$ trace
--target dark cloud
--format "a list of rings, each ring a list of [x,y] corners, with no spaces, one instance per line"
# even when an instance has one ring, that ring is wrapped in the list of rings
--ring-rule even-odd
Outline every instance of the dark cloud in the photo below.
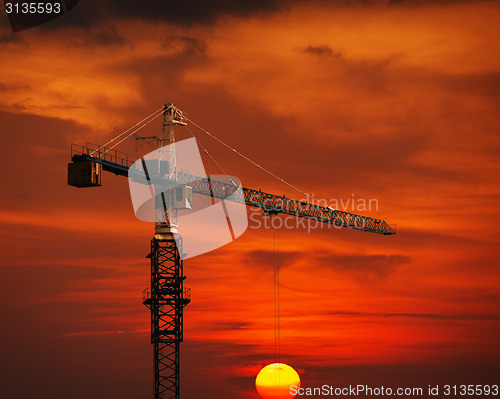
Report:
[[[104,46],[126,46],[126,41],[122,35],[118,31],[115,24],[103,24],[91,28],[84,34],[74,38],[70,38],[70,42],[73,47],[83,49],[89,49]]]
[[[124,39],[118,32],[117,28],[113,25],[110,24],[105,26],[101,27],[95,32],[91,35],[87,36],[88,40],[100,45],[120,45],[125,43]]]
[[[153,22],[166,22],[170,24],[183,25],[212,24],[225,17],[235,17],[246,18],[253,15],[274,13],[288,9],[297,3],[304,3],[314,7],[321,3],[330,4],[334,2],[326,0],[318,0],[314,2],[307,0],[261,0],[247,1],[213,0],[202,1],[198,0],[187,0],[179,2],[171,2],[164,0],[151,0],[147,2],[140,2],[133,0],[89,0],[80,2],[77,6],[65,15],[37,28],[45,30],[54,29],[66,26],[76,26],[87,28],[104,23],[111,23],[123,19],[130,19],[145,20]],[[432,4],[443,5],[466,2],[473,2],[473,0],[427,0],[423,1],[415,0],[341,0],[334,3],[338,7],[409,6],[419,6]]]
[[[197,56],[204,57],[206,52],[207,47],[206,43],[201,39],[192,37],[184,36],[168,36],[163,39],[161,44],[163,48],[168,49],[173,52],[179,54],[186,56]]]
[[[323,253],[312,256],[312,262],[316,265],[326,267],[341,272],[352,272],[366,274],[374,274],[383,277],[399,266],[405,264],[410,263],[412,259],[408,256],[397,254],[379,254],[371,255],[349,254],[342,254],[323,252]],[[243,259],[253,268],[257,267],[271,270],[275,259],[275,255],[273,251],[267,250],[254,250],[243,255]],[[298,251],[279,251],[279,263],[280,267],[286,267],[291,265],[304,259],[305,255]]]
[[[487,381],[495,381],[499,362],[495,359],[470,356],[455,359],[451,361],[442,360],[433,365],[428,361],[416,364],[408,364],[403,362],[399,364],[340,365],[325,366],[312,363],[304,366],[305,372],[302,378],[303,386],[313,387],[325,384],[343,387],[350,385],[365,384],[373,387],[382,385],[393,388],[400,387],[425,387],[422,398],[433,398],[426,391],[427,385],[446,384],[492,384]],[[376,396],[365,395],[366,398],[375,398]]]
[[[0,33],[0,45],[6,45],[10,43],[20,42],[21,41],[21,37],[12,33],[8,32],[4,32],[6,33]]]
[[[239,330],[245,328],[251,325],[247,322],[219,322],[215,321],[213,322],[204,323],[204,328],[205,328],[210,331],[218,331]]]
[[[153,0],[146,3],[143,3],[132,0],[125,1],[121,0],[107,0],[105,1],[99,1],[110,14],[128,18],[145,18],[152,21],[156,20],[177,23],[187,24],[201,22],[211,22],[223,15],[231,15],[245,17],[257,12],[265,12],[279,10],[286,6],[290,2],[281,0],[256,0],[248,2],[237,2],[229,0],[210,0],[206,1],[192,0],[188,0],[180,2],[173,2],[161,0]]]
[[[495,321],[500,320],[500,315],[496,314],[445,314],[423,313],[388,313],[366,312],[344,311],[333,311],[326,314],[330,315],[339,316],[362,317],[400,318],[429,319],[427,320],[466,321]]]
[[[10,342],[1,351],[9,366],[2,369],[4,381],[3,392],[5,396],[15,399],[37,395],[44,398],[59,398],[72,389],[78,391],[71,397],[77,399],[111,397],[115,394],[128,399],[136,398],[150,389],[150,345],[146,334],[96,334],[64,336],[64,334],[86,331],[109,331],[129,328],[126,322],[116,324],[112,320],[118,312],[125,312],[124,321],[138,316],[143,318],[139,324],[147,326],[148,316],[146,310],[138,298],[138,292],[129,300],[116,291],[107,298],[95,292],[88,292],[88,297],[75,301],[71,294],[71,288],[88,286],[110,278],[114,274],[106,267],[61,266],[1,265],[0,270],[0,286],[4,306],[0,311],[3,322],[12,327],[2,329],[2,342]],[[32,379],[33,384],[22,384],[23,374],[27,368],[39,368]],[[18,251],[37,253],[33,246],[35,240],[30,239],[25,248]],[[88,298],[98,298],[102,299],[89,306]],[[106,284],[106,291],[113,291],[112,284]],[[30,348],[29,355],[25,350],[27,341]]]
[[[372,273],[382,277],[386,276],[398,266],[412,262],[409,256],[396,254],[390,255],[381,254],[369,255],[347,254],[332,254],[319,255],[316,259],[318,263],[337,271],[342,272]]]
[[[407,6],[413,6],[434,5],[443,6],[456,4],[459,3],[477,3],[477,0],[390,0],[387,2],[389,6],[400,6],[398,5]],[[493,2],[497,2],[499,0],[488,0]]]
[[[166,22],[178,25],[210,24],[225,16],[247,17],[254,14],[274,12],[288,8],[290,4],[298,0],[258,0],[250,1],[210,0],[206,1],[190,0],[178,2],[171,2],[163,0],[153,0],[146,2],[139,2],[132,0],[90,0],[82,2],[63,18],[54,21],[44,28],[49,29],[69,25],[87,27],[98,24],[104,20],[111,21],[123,18],[145,20],[156,22]]]
[[[311,54],[319,56],[326,56],[336,58],[343,58],[343,54],[339,52],[335,52],[333,49],[326,45],[322,45],[320,46],[310,46],[306,47],[303,51],[305,53]]]
[[[3,91],[13,91],[23,89],[27,89],[31,88],[27,85],[23,84],[14,84],[0,81],[0,92]]]
[[[273,251],[265,250],[257,250],[246,253],[243,257],[245,262],[249,263],[252,268],[258,267],[259,268],[264,268],[270,270],[274,263],[275,259],[275,254]],[[278,258],[280,267],[285,267],[289,266],[304,256],[304,254],[300,252],[296,251],[279,251]]]
[[[26,278],[24,285],[26,289],[30,289],[31,292],[41,295],[64,292],[71,292],[76,284],[85,281],[92,280],[94,281],[109,278],[115,278],[117,273],[111,268],[103,266],[97,267],[93,266],[71,265],[24,265],[8,266],[4,264],[0,270],[0,274],[5,280],[15,273],[21,276],[30,276],[30,279]],[[43,285],[38,284],[40,281],[44,281]],[[96,287],[88,287],[92,290]]]

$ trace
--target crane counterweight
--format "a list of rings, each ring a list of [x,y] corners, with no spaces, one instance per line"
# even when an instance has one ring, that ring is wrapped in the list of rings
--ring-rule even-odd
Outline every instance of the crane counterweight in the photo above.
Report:
[[[96,162],[88,160],[83,160],[79,162],[72,162],[68,164],[68,185],[74,186],[80,188],[92,187],[101,186],[102,165]]]

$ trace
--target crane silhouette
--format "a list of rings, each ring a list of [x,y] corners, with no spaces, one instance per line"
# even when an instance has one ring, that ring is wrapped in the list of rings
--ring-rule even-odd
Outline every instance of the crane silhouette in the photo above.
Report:
[[[155,235],[151,240],[150,252],[147,256],[151,263],[151,286],[144,291],[143,302],[151,312],[151,339],[154,355],[154,399],[180,399],[180,344],[183,340],[183,308],[191,302],[190,289],[184,287],[185,278],[183,267],[182,237],[176,239],[175,210],[167,212],[167,200],[162,192],[162,201],[156,201]],[[205,177],[194,176],[181,171],[175,171],[175,179],[178,184],[189,187],[182,195],[189,195],[190,192],[219,199],[227,199],[228,195],[236,193],[234,199],[250,207],[260,208],[269,215],[285,214],[333,225],[377,234],[388,235],[395,235],[395,228],[382,220],[350,213],[306,201],[300,201],[244,187],[240,191],[236,192],[234,182],[216,180]],[[113,150],[123,139],[112,147],[101,146],[87,143],[83,146],[71,144],[71,161],[68,165],[68,184],[80,188],[101,186],[102,170],[122,176],[128,176],[137,157]],[[185,116],[174,104],[168,103],[159,111],[163,118],[163,127],[160,135],[148,137],[156,139],[158,149],[175,142],[175,126],[186,126]],[[174,166],[169,165],[161,177],[161,166],[157,170],[160,180],[171,180]],[[144,170],[134,170],[134,174],[146,181],[151,181],[143,159]],[[151,122],[153,118],[143,123],[142,127]]]

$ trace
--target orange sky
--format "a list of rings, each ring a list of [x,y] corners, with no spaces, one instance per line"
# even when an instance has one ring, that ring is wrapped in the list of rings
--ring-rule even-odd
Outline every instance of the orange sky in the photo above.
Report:
[[[30,397],[51,398],[135,398],[151,394],[152,368],[148,312],[141,302],[142,291],[149,283],[147,255],[153,226],[134,219],[126,179],[105,173],[101,189],[78,189],[65,185],[70,143],[105,142],[167,102],[174,101],[189,117],[270,170],[309,193],[328,200],[378,199],[378,210],[360,212],[398,225],[398,235],[389,237],[324,227],[308,232],[303,229],[280,230],[281,284],[281,360],[299,370],[304,386],[355,384],[422,386],[440,383],[494,384],[500,360],[499,220],[500,80],[500,4],[496,1],[324,1],[256,2],[250,5],[213,1],[213,8],[194,1],[191,9],[135,9],[131,2],[82,2],[66,16],[37,28],[11,34],[4,14],[0,15],[0,126],[3,143],[0,224],[2,315],[2,388],[9,399]],[[252,383],[260,368],[274,360],[273,298],[273,230],[256,227],[262,216],[254,215],[247,233],[228,246],[185,262],[186,285],[192,289],[192,301],[185,311],[185,341],[182,347],[182,390],[184,398],[258,398]],[[239,159],[196,129],[191,129],[228,172],[241,179],[243,186],[299,198],[293,191]],[[150,124],[143,135],[157,134],[161,125]],[[121,146],[123,151],[135,153],[134,141]],[[151,146],[140,144],[138,155],[152,150]],[[209,173],[218,170],[206,160]]]

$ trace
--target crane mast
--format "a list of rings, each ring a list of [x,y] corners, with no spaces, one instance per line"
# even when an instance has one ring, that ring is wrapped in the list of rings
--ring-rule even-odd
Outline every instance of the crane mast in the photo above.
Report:
[[[183,309],[190,301],[190,291],[184,288],[184,282],[185,278],[181,256],[182,250],[182,239],[177,246],[174,236],[177,232],[176,217],[176,211],[172,209],[167,213],[167,204],[169,200],[159,187],[155,187],[155,191],[161,192],[161,196],[155,196],[162,201],[155,201],[155,234],[151,241],[151,252],[147,256],[151,262],[151,283],[150,290],[145,291],[143,302],[150,310],[151,316],[151,342],[153,346],[154,399],[180,399],[180,344],[183,340]],[[175,137],[175,125],[186,125],[182,120],[182,113],[172,104],[165,104],[163,115],[163,125],[161,134],[157,139],[157,145],[158,149],[174,143]],[[175,163],[175,151],[169,151],[169,179],[175,179],[176,172]]]
[[[151,263],[151,280],[150,287],[144,290],[143,303],[151,312],[151,342],[153,346],[154,392],[154,399],[180,399],[180,344],[183,340],[183,309],[191,300],[190,289],[184,287],[185,280],[182,256],[182,239],[177,236],[177,211],[168,205],[171,198],[157,185],[154,189],[162,195],[155,195],[155,230],[150,246],[150,252],[147,256]],[[395,234],[395,227],[389,225],[383,220],[353,214],[334,209],[328,206],[322,206],[267,193],[255,189],[243,188],[237,201],[251,207],[257,207],[269,214],[285,214],[329,224],[378,234],[389,235]],[[131,165],[137,161],[137,157],[100,146],[87,143],[83,146],[71,144],[71,161],[68,165],[68,184],[79,188],[100,186],[102,170],[128,177]],[[193,193],[225,199],[236,191],[234,185],[208,178],[197,177],[176,169],[175,150],[162,153],[161,149],[167,146],[175,148],[175,129],[176,125],[185,126],[182,112],[173,104],[164,104],[162,132],[159,136],[147,137],[156,139],[159,153],[157,171],[162,170],[162,157],[168,157],[169,171],[155,181],[173,181],[191,186]],[[145,167],[143,171],[134,170],[133,173],[141,174],[142,181],[150,180]]]

